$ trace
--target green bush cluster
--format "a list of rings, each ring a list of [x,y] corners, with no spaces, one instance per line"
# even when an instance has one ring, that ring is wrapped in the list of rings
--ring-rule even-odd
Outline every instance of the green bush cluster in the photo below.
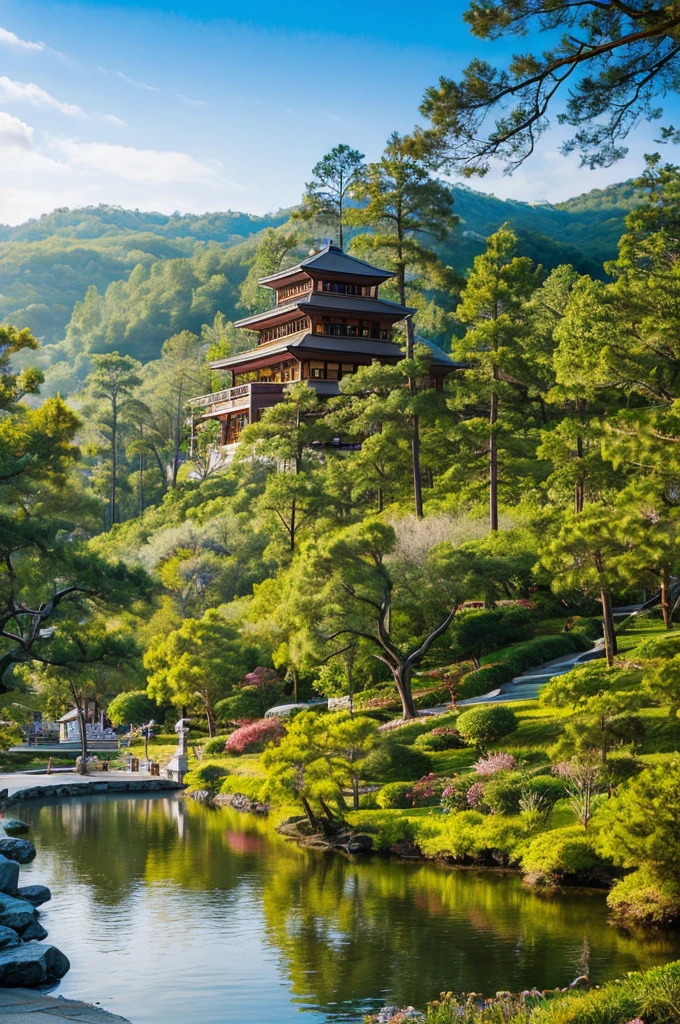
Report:
[[[209,756],[222,753],[225,753],[225,745],[228,738],[228,734],[216,736],[206,742],[203,748],[203,754]]]
[[[233,773],[228,775],[222,782],[219,792],[223,794],[242,794],[252,800],[256,801],[261,799],[261,795],[265,780],[261,777],[250,775]]]
[[[428,773],[431,769],[431,763],[429,758],[426,754],[390,737],[368,755],[364,761],[362,770],[365,778],[374,781],[396,782],[403,781],[415,781]]]
[[[488,665],[467,674],[463,679],[457,695],[459,699],[466,699],[484,694],[503,685],[522,673],[543,663],[568,654],[587,650],[591,645],[591,638],[587,635],[587,631],[575,628],[570,631],[551,636],[536,638],[520,644],[503,653],[494,664]]]
[[[465,746],[458,731],[452,728],[440,727],[423,734],[417,737],[413,745],[414,749],[427,752],[433,751],[435,752],[459,748]]]
[[[628,923],[657,926],[672,924],[680,915],[680,887],[673,881],[660,878],[647,868],[641,868],[628,875],[613,886],[607,897],[607,904],[617,917],[624,919]]]
[[[606,866],[596,851],[592,840],[580,827],[574,826],[569,828],[544,832],[529,841],[520,852],[522,870],[531,880],[555,882],[567,876],[586,876]]]
[[[228,773],[227,769],[220,765],[213,763],[207,762],[200,764],[186,775],[184,780],[189,790],[208,790],[211,792],[217,792],[220,787],[220,783]]]
[[[363,811],[353,812],[348,815],[348,820],[354,829],[369,834],[373,837],[374,848],[379,851],[386,851],[392,848],[396,843],[413,841],[414,835],[413,823],[406,817],[400,814],[398,810],[383,810],[378,812],[370,811]]]
[[[460,715],[457,721],[457,729],[465,741],[471,744],[475,744],[480,751],[486,750],[489,745],[516,731],[518,724],[516,716],[510,708],[503,704],[483,704],[472,708]]]
[[[411,791],[412,787],[412,783],[408,782],[395,782],[387,784],[381,788],[377,795],[376,800],[378,807],[385,809],[404,809],[411,806],[411,801],[408,795]]]

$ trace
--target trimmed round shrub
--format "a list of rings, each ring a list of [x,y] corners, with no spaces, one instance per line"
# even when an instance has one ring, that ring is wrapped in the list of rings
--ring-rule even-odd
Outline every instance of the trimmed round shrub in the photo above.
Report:
[[[607,897],[607,904],[619,920],[634,923],[648,925],[668,925],[680,916],[680,889],[677,884],[668,880],[662,880],[647,869],[643,868],[633,872],[614,885]]]
[[[264,718],[235,730],[228,738],[225,746],[226,752],[237,755],[261,751],[270,743],[279,743],[286,731],[284,726],[278,718]]]
[[[457,730],[444,727],[436,728],[418,737],[413,744],[414,749],[425,751],[443,751],[462,747],[464,744],[460,735]]]
[[[412,783],[408,782],[393,782],[383,786],[376,796],[376,802],[379,808],[386,809],[403,809],[411,807],[411,800],[409,796],[412,788]]]
[[[596,852],[590,839],[581,828],[576,826],[571,828],[549,831],[541,834],[531,841],[521,857],[522,870],[533,881],[557,881],[567,876],[590,878],[596,869],[603,867],[603,862]]]
[[[218,735],[207,741],[203,747],[203,754],[209,756],[217,754],[224,753],[226,748],[226,743],[229,737],[228,735]]]
[[[431,768],[430,758],[424,753],[403,743],[398,742],[390,737],[384,741],[365,758],[362,764],[362,772],[365,778],[376,781],[415,781],[427,774]]]
[[[488,704],[474,707],[460,715],[457,722],[458,731],[467,743],[476,745],[480,751],[488,750],[489,745],[516,731],[518,724],[517,719],[513,711],[505,705],[499,704]]]

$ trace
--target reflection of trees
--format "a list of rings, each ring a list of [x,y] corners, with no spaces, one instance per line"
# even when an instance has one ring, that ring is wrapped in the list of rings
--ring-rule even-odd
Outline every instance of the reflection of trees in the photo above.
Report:
[[[413,866],[377,859],[357,865],[334,859],[309,864],[302,880],[298,864],[292,863],[268,877],[263,896],[269,938],[282,952],[296,997],[308,997],[324,1009],[347,999],[372,999],[384,992],[398,1003],[423,1003],[444,988],[492,992],[500,988],[520,989],[536,984],[544,987],[571,982],[582,970],[584,943],[593,951],[591,966],[594,977],[604,977],[649,965],[673,953],[673,940],[660,938],[650,946],[608,926],[603,897],[576,893],[550,900],[525,890],[517,877],[493,872],[448,871],[431,864]]]
[[[679,946],[671,937],[641,940],[607,925],[604,897],[575,892],[549,900],[523,888],[518,877],[504,873],[445,869],[433,864],[407,864],[380,858],[354,863],[337,857],[314,854],[283,841],[266,820],[228,810],[211,811],[193,801],[160,797],[111,798],[103,797],[26,810],[31,820],[37,819],[38,865],[49,864],[49,873],[65,893],[79,885],[96,908],[123,907],[141,885],[161,885],[186,901],[185,921],[208,907],[212,916],[244,900],[262,908],[266,940],[277,951],[296,1000],[321,1008],[332,1021],[344,1013],[358,1020],[369,1003],[387,997],[397,1003],[422,1004],[446,988],[492,992],[500,988],[547,987],[572,981],[588,956],[595,980],[645,967],[671,956]]]

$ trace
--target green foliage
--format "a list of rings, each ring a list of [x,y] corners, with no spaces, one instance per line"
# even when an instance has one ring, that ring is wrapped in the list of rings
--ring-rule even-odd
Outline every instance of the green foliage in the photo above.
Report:
[[[157,703],[149,697],[145,690],[138,691],[127,691],[119,694],[110,701],[107,709],[107,713],[113,724],[117,726],[129,724],[138,726],[146,723],[153,719],[157,721],[160,716],[160,709]]]
[[[521,864],[524,872],[535,879],[557,881],[569,875],[584,879],[604,865],[591,838],[586,836],[580,829],[576,827],[546,832],[529,841],[521,855]]]
[[[220,787],[219,792],[223,794],[242,794],[254,801],[258,801],[262,798],[262,793],[265,782],[264,778],[253,775],[248,775],[234,772],[230,774],[225,778]]]
[[[429,732],[417,737],[413,744],[414,749],[424,751],[443,751],[458,748],[464,745],[458,732],[456,729],[443,727],[439,728],[435,728]]]
[[[618,788],[614,797],[598,814],[599,839],[598,847],[602,853],[611,857],[615,863],[624,867],[644,867],[661,878],[680,883],[680,762],[674,761],[668,765],[646,770]]]
[[[642,868],[632,872],[615,884],[608,894],[607,903],[615,916],[629,924],[660,926],[669,925],[680,916],[680,887],[676,881],[660,878],[647,868]]]
[[[415,781],[428,773],[431,766],[431,762],[428,756],[424,753],[396,740],[389,739],[381,743],[365,760],[363,769],[366,778],[372,781]]]
[[[404,809],[410,807],[412,803],[409,795],[412,788],[412,782],[393,782],[386,785],[381,788],[377,795],[376,800],[378,807],[385,809]]]
[[[457,720],[457,727],[459,732],[468,743],[476,745],[479,751],[485,751],[491,745],[514,732],[517,728],[517,719],[513,711],[507,706],[500,704],[494,705],[480,705],[462,713]]]
[[[406,817],[394,810],[354,812],[348,816],[349,823],[360,832],[364,832],[372,836],[374,841],[374,849],[380,852],[389,850],[398,843],[410,842],[414,835],[414,824]]]
[[[223,735],[218,735],[208,740],[203,746],[203,756],[210,756],[220,754],[225,752],[225,745],[228,738],[228,734]]]
[[[201,763],[191,770],[185,777],[185,782],[189,790],[207,790],[213,793],[219,791],[222,781],[228,773],[227,769],[221,765],[207,762],[209,763]]]

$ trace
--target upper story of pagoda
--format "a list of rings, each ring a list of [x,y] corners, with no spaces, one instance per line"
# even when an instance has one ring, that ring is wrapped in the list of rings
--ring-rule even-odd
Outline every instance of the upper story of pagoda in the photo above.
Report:
[[[213,363],[215,369],[231,370],[235,382],[237,375],[256,372],[285,358],[301,365],[312,359],[316,364],[325,357],[343,356],[346,365],[368,363],[375,359],[390,361],[401,358],[401,350],[391,339],[393,325],[415,311],[411,308],[379,298],[379,287],[394,274],[347,254],[331,243],[295,266],[261,279],[259,284],[276,292],[276,304],[268,310],[238,321],[236,326],[259,334],[259,343],[255,348]],[[303,375],[296,372],[289,380]]]

